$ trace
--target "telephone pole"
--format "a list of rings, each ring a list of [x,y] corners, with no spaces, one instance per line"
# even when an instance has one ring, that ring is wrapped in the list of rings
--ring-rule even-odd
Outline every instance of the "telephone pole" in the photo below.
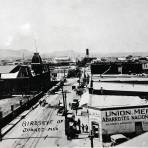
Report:
[[[0,124],[1,122],[0,127],[0,141],[2,141],[2,120],[3,116],[2,118],[2,112],[0,110]]]
[[[67,95],[66,97],[66,92],[63,91],[64,82],[63,81],[62,88],[62,93],[63,101],[64,109],[65,123],[65,135],[67,135],[67,127],[68,129],[67,120],[67,103],[66,99]]]
[[[93,142],[94,136],[94,134],[92,130],[91,131],[89,136],[91,144],[91,148],[95,147],[94,146]]]

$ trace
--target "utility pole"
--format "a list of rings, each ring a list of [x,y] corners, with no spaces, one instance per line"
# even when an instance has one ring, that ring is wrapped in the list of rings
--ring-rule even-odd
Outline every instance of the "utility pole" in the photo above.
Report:
[[[91,132],[89,136],[91,144],[91,148],[93,148],[93,141],[94,135],[92,129]]]
[[[64,80],[65,78],[65,67],[64,69]]]
[[[64,83],[63,81],[62,88],[62,93],[63,101],[64,109],[65,123],[65,135],[67,135],[67,126],[68,128],[67,123],[67,105],[66,96],[66,92],[63,91],[63,87]]]
[[[2,141],[2,130],[1,132],[2,128],[2,112],[0,110],[0,141]]]

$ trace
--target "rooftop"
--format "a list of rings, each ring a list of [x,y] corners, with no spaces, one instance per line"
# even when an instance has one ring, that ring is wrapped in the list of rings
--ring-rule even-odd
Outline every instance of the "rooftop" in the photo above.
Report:
[[[9,79],[13,78],[17,78],[19,71],[14,73],[1,74],[1,78],[4,79],[8,79],[9,77]]]
[[[93,76],[93,80],[96,81],[122,81],[120,82],[126,81],[124,82],[129,81],[138,81],[136,82],[143,81],[148,81],[148,75],[146,74],[133,75],[121,74],[103,75],[100,77],[100,75],[96,74],[94,75]]]
[[[9,73],[17,66],[15,65],[8,65],[4,66],[0,66],[0,73]]]
[[[89,94],[89,92],[86,92],[86,93],[82,95],[80,103],[81,106],[87,105],[87,106],[96,108],[100,109],[105,108],[109,108],[124,107],[139,106],[148,105],[148,101],[137,96],[123,96],[107,95],[99,95]]]
[[[97,89],[98,90],[102,88],[102,89],[106,90],[110,90],[125,91],[133,91],[137,92],[135,91],[142,92],[147,92],[148,90],[148,84],[133,84],[121,83],[107,82],[94,82],[93,85],[93,89]]]

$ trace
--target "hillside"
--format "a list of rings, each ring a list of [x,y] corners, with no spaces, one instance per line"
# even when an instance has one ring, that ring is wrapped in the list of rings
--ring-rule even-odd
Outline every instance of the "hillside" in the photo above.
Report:
[[[19,50],[5,49],[0,49],[0,59],[16,58],[22,58],[24,56],[25,57],[29,57],[33,55],[33,52],[29,52],[31,51],[25,49]]]

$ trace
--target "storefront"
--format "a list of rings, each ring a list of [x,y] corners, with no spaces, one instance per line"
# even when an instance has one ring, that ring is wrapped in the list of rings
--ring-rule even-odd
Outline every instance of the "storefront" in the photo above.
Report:
[[[102,126],[103,129],[102,130],[107,134],[124,133],[133,133],[131,132],[141,133],[144,131],[148,131],[148,106],[142,105],[144,106],[133,106],[129,107],[111,108],[101,110],[101,114]]]
[[[117,96],[111,95],[113,96],[105,95],[96,95],[88,94],[86,101],[85,102],[83,97],[82,100],[84,102],[80,102],[81,104],[85,104],[89,112],[89,122],[90,130],[92,130],[95,137],[100,138],[101,140],[102,136],[123,133],[136,133],[137,135],[145,131],[148,131],[148,105],[147,100],[141,98],[137,96]]]
[[[145,105],[141,106],[135,106],[121,107],[103,108],[99,108],[89,107],[89,118],[91,130],[93,131],[95,137],[98,138],[102,135],[104,136],[121,133],[134,133],[139,134],[145,132],[143,131],[148,131],[148,105]]]

